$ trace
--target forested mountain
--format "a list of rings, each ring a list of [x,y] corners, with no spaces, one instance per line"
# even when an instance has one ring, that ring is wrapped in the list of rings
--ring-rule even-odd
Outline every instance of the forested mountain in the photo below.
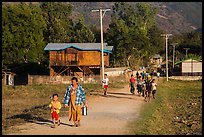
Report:
[[[156,18],[158,25],[158,27],[164,30],[168,33],[172,33],[175,34],[189,32],[197,29],[202,28],[202,2],[150,2],[151,7],[155,7],[159,10],[158,11]],[[104,8],[108,8],[112,9],[113,6],[115,2],[70,2],[73,6],[73,17],[77,19],[77,15],[82,14],[84,14],[85,18],[85,22],[88,24],[95,24],[99,26],[100,27],[99,13],[97,14],[92,13],[91,10],[94,9]],[[107,12],[103,21],[104,28],[106,29],[109,27],[110,19],[112,12]],[[133,5],[139,2],[126,2],[132,5]]]
[[[169,33],[173,33],[175,34],[189,32],[197,29],[202,30],[202,2],[147,2],[153,7],[157,8],[158,12],[156,18],[158,25],[158,27],[164,30]],[[84,15],[86,24],[95,24],[99,26],[100,25],[99,14],[94,14],[90,11],[93,9],[105,8],[109,8],[112,9],[115,3],[116,2],[62,2],[65,4],[70,4],[73,6],[72,19],[75,20],[81,15]],[[103,21],[103,25],[105,30],[109,27],[112,12],[107,12]],[[134,5],[139,2],[125,2],[129,4]],[[35,4],[39,4],[39,2],[31,2],[29,3]],[[6,2],[9,3],[21,3],[19,2]]]

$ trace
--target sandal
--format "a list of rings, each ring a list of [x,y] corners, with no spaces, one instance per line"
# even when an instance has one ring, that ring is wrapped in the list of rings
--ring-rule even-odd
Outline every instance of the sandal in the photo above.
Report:
[[[51,128],[55,128],[55,125],[51,125]]]
[[[80,125],[81,124],[77,122],[75,123],[74,124],[75,127],[79,127]]]

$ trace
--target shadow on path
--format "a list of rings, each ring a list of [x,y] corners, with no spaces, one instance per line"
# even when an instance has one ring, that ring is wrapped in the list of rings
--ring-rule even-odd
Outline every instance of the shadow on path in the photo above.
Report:
[[[133,95],[125,93],[120,93],[112,92],[108,92],[106,96],[102,94],[99,94],[99,96],[106,97],[118,98],[131,99],[135,99],[135,96],[137,95]],[[118,95],[122,95],[123,96],[118,96]],[[128,95],[128,96],[127,97],[127,95]],[[133,97],[130,97],[131,96]]]
[[[7,118],[5,119],[20,119],[18,118],[22,119],[27,122],[34,123],[41,125],[50,126],[52,125],[52,120],[45,119],[41,117],[37,117],[30,114],[17,114],[19,115],[15,115]],[[60,125],[71,126],[72,128],[73,125],[61,122],[60,121]]]

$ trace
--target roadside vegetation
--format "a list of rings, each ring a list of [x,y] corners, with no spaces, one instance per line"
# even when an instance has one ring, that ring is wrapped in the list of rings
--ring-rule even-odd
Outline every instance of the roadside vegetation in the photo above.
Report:
[[[169,80],[167,83],[166,79],[163,79],[158,82],[157,95],[155,100],[152,99],[150,102],[145,103],[141,111],[141,116],[139,120],[138,119],[130,123],[132,129],[129,133],[139,135],[202,135],[202,81],[185,81]]]

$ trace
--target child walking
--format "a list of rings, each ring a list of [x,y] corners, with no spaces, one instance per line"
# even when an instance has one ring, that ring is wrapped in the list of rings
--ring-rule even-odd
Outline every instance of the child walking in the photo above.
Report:
[[[106,97],[108,88],[109,80],[107,76],[107,74],[104,74],[104,80],[102,81],[103,85],[104,94]]]
[[[61,104],[58,100],[58,94],[53,94],[53,99],[49,105],[49,106],[51,109],[52,119],[53,123],[54,124],[50,127],[55,128],[55,122],[58,122],[58,127],[60,124],[59,113],[61,108]]]
[[[150,97],[152,89],[151,77],[152,76],[148,75],[147,80],[145,82],[145,88],[146,86],[145,91],[146,89],[145,94],[146,94],[145,97],[145,101],[149,101],[148,102],[150,101]],[[147,97],[148,100],[146,100]]]
[[[153,99],[155,99],[156,90],[157,84],[155,79],[153,79],[152,82],[152,91]]]
[[[142,92],[143,85],[142,81],[142,77],[140,76],[139,75],[139,79],[137,83],[138,95],[140,96]]]
[[[146,84],[145,86],[145,81],[146,80],[142,79],[142,96],[145,97],[145,90]]]

